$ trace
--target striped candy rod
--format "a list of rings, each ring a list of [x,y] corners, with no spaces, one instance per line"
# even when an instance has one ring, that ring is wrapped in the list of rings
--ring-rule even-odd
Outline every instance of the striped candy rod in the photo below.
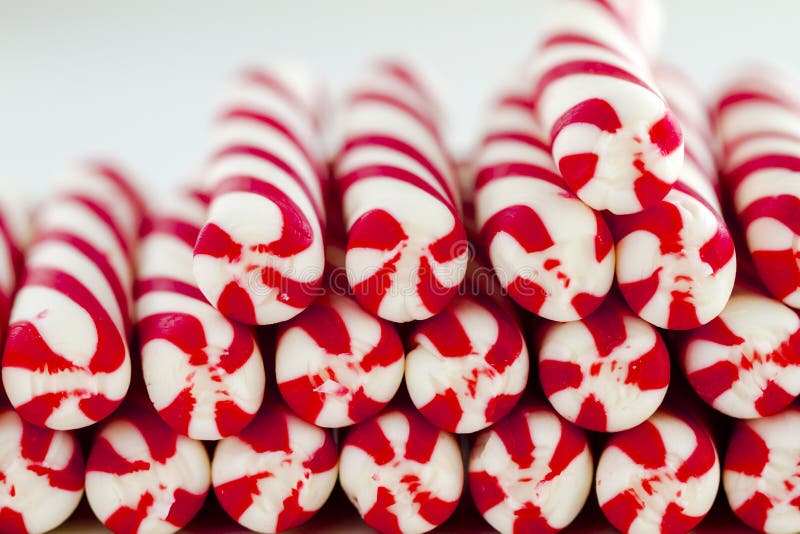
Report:
[[[721,179],[737,223],[744,235],[747,247],[762,281],[773,295],[789,306],[800,309],[800,192],[800,97],[796,94],[800,77],[793,73],[757,65],[727,84],[717,102],[715,112],[715,133],[722,146]]]
[[[23,200],[6,191],[0,199],[0,349],[3,346],[14,296],[21,278],[24,261],[24,251],[30,242],[31,234],[31,222],[28,207]]]
[[[483,429],[504,417],[518,402],[527,382],[529,367],[528,352],[522,331],[512,312],[487,295],[459,295],[438,315],[414,325],[409,342],[410,349],[406,358],[405,383],[413,404],[434,425],[450,432],[469,433]]]
[[[634,315],[617,296],[611,295],[592,315],[579,321],[545,324],[538,333],[539,361],[539,378],[545,394],[553,407],[567,420],[589,430],[604,432],[615,432],[631,428],[643,422],[659,408],[665,396],[670,380],[670,360],[667,348],[658,331],[651,325]]]
[[[769,417],[737,422],[729,441],[723,467],[723,485],[728,502],[737,516],[755,530],[772,534],[790,534],[797,531],[800,521],[800,407],[792,406]]]
[[[480,244],[508,295],[526,309],[548,319],[560,321],[576,320],[588,316],[602,303],[613,282],[615,257],[611,235],[604,219],[572,194],[554,167],[547,147],[538,134],[539,127],[533,115],[532,102],[512,85],[496,103],[475,162],[474,202]]]
[[[138,397],[126,402],[125,406],[106,421],[95,436],[86,466],[86,493],[89,504],[96,517],[115,534],[131,534],[157,532],[168,534],[177,531],[189,523],[203,505],[210,485],[210,467],[208,455],[202,443],[176,433],[158,416],[146,400]]]
[[[55,429],[74,429],[92,424],[108,416],[122,401],[130,384],[131,367],[128,345],[133,278],[131,260],[144,209],[141,198],[122,174],[109,165],[85,164],[66,176],[60,190],[38,211],[35,219],[36,239],[27,256],[24,276],[11,313],[9,332],[2,363],[2,378],[9,399],[22,417],[31,422]]]
[[[607,220],[615,237],[617,254],[616,277],[622,295],[635,313],[660,328],[685,330],[698,327],[709,322],[723,310],[733,289],[736,273],[736,259],[734,241],[722,216],[715,184],[717,173],[714,157],[708,111],[691,83],[673,67],[663,66],[656,69],[656,78],[682,127],[685,137],[685,161],[676,184],[664,199],[635,214],[607,216]]]
[[[686,533],[693,529],[709,511],[718,492],[720,476],[719,460],[711,434],[704,424],[692,416],[666,410],[659,410],[645,422],[635,427],[612,436],[599,458],[595,479],[595,489],[601,509],[614,527],[627,534],[650,533]]]
[[[218,443],[212,462],[212,480],[216,496],[225,511],[243,527],[259,532],[279,532],[300,526],[313,516],[326,502],[336,484],[338,469],[337,447],[330,431],[315,426],[301,419],[279,404],[267,401],[250,425],[234,436],[227,437]]]
[[[406,533],[424,533],[442,524],[455,510],[462,492],[464,480],[462,453],[458,443],[452,435],[435,427],[412,408],[396,406],[382,412],[378,415],[353,427],[343,440],[340,456],[340,485],[366,523],[383,534]]]
[[[224,105],[213,132],[213,153],[206,174],[206,185],[212,196],[208,215],[195,246],[193,267],[198,286],[211,303],[228,317],[249,324],[273,324],[295,316],[312,302],[322,281],[324,266],[323,230],[325,223],[323,193],[327,179],[321,155],[319,121],[321,89],[316,79],[298,65],[274,62],[267,66],[246,71],[238,78]]]
[[[14,410],[4,406],[0,410],[0,439],[3,445],[3,453],[0,462],[0,532],[12,534],[34,534],[47,532],[64,522],[78,506],[84,489],[84,462],[78,442],[73,433],[43,428],[23,420]]]
[[[641,36],[653,34],[654,17],[647,14],[655,9],[635,9],[635,3],[653,4],[656,0],[565,0],[557,3],[544,24],[544,36],[530,63],[531,94],[557,166],[566,181],[581,199],[593,208],[619,214],[635,213],[659,201],[668,193],[679,174],[683,161],[683,140],[680,128],[654,83]]]
[[[375,65],[351,93],[342,117],[342,144],[336,160],[335,173],[343,204],[343,212],[348,238],[346,257],[347,275],[356,297],[368,311],[395,322],[406,322],[430,317],[441,310],[455,296],[459,284],[464,278],[467,259],[466,235],[459,214],[460,204],[455,168],[442,142],[438,122],[439,111],[423,79],[415,69],[403,63],[385,61]]]
[[[469,457],[468,478],[471,496],[476,506],[488,523],[503,534],[530,532],[550,533],[559,531],[572,522],[582,509],[591,491],[594,464],[586,435],[582,430],[574,427],[544,405],[526,400],[500,422],[478,434]]]
[[[161,416],[175,431],[194,439],[215,440],[239,432],[255,415],[263,398],[265,383],[265,371],[260,351],[249,327],[229,320],[208,303],[198,288],[192,272],[193,248],[208,208],[208,196],[193,190],[170,196],[167,203],[145,221],[139,253],[136,292],[137,323],[144,379],[150,399]]]

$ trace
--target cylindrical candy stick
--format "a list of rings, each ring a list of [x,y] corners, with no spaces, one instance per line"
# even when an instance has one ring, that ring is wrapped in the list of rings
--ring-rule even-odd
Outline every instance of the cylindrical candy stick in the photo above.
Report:
[[[239,432],[255,415],[264,396],[265,374],[262,358],[253,334],[248,327],[229,320],[208,303],[196,285],[192,271],[193,247],[205,217],[208,199],[200,193],[182,193],[169,199],[169,207],[165,207],[146,221],[138,256],[138,277],[136,289],[137,322],[144,379],[150,399],[161,416],[175,431],[195,439],[214,440]]]
[[[527,404],[518,408],[491,428],[485,430],[479,434],[470,454],[468,479],[472,498],[478,509],[491,526],[503,534],[534,532],[540,533],[555,532],[567,526],[578,514],[586,501],[592,486],[593,460],[584,432],[569,424],[551,410],[537,404]]]
[[[569,421],[589,430],[605,432],[616,432],[634,427],[649,418],[660,406],[670,381],[670,361],[666,346],[655,328],[637,317],[613,297],[609,298],[594,314],[585,319],[568,323],[552,323],[542,328],[539,346],[539,376],[544,392],[555,409]]]
[[[412,409],[392,408],[369,420],[354,427],[345,438],[340,457],[340,483],[348,497],[368,525],[384,534],[403,533],[424,533],[443,523],[455,510],[463,488],[464,479],[462,456],[458,443],[452,435],[436,428]]]
[[[194,270],[198,285],[209,301],[228,317],[248,324],[271,324],[294,317],[311,303],[321,282],[324,268],[324,247],[323,243],[325,171],[322,162],[317,118],[320,104],[320,88],[316,80],[298,65],[275,62],[264,68],[245,72],[238,80],[225,105],[214,132],[214,151],[205,181],[212,198],[206,222],[195,245]]]
[[[788,305],[800,309],[800,197],[800,179],[796,176],[800,168],[800,96],[796,93],[800,78],[783,71],[757,67],[728,85],[717,103],[716,112],[716,133],[722,145],[722,181],[760,277],[771,293]]]
[[[24,421],[12,409],[2,408],[0,412],[0,440],[3,450],[0,460],[0,531],[9,534],[33,534],[46,532],[56,527],[67,519],[79,504],[84,488],[84,463],[77,440],[71,433],[43,428]]]
[[[95,437],[86,470],[86,494],[93,512],[102,523],[116,534],[172,533],[185,526],[200,510],[210,486],[210,465],[207,453],[202,443],[176,433],[152,410],[135,405],[127,407],[107,422]]]
[[[387,320],[402,322],[428,318],[442,310],[454,296],[465,275],[467,258],[466,235],[459,216],[460,203],[454,165],[449,159],[440,136],[437,121],[438,110],[419,73],[404,63],[382,62],[375,66],[351,94],[342,119],[343,141],[336,162],[336,179],[343,203],[343,213],[348,235],[346,262],[347,275],[356,297],[367,310]]]
[[[547,147],[538,134],[539,128],[532,114],[532,104],[512,88],[498,100],[477,158],[474,192],[476,220],[480,233],[480,242],[494,269],[501,284],[515,301],[528,310],[548,319],[562,321],[576,320],[591,314],[600,304],[610,289],[613,280],[615,259],[612,238],[604,219],[572,194],[554,167]]]
[[[723,471],[723,484],[728,501],[737,516],[754,529],[771,534],[789,534],[797,532],[800,527],[800,407],[790,407],[782,412],[765,418],[738,422],[734,428],[726,453]]]
[[[4,342],[14,295],[21,277],[24,260],[24,252],[29,242],[31,231],[29,214],[25,202],[5,192],[0,199],[0,349],[2,349]]]
[[[26,258],[26,272],[12,309],[8,336],[2,364],[2,378],[9,399],[22,417],[34,423],[56,429],[74,429],[92,424],[106,417],[120,404],[128,389],[131,372],[127,338],[129,332],[132,283],[131,258],[143,211],[140,197],[117,170],[101,164],[85,165],[68,176],[60,192],[38,211],[35,223],[37,237]]]
[[[616,278],[623,296],[630,306],[640,317],[661,328],[683,330],[698,327],[709,322],[721,312],[730,297],[736,274],[736,259],[733,239],[721,215],[719,202],[714,188],[717,172],[711,147],[708,113],[690,82],[673,69],[664,67],[657,71],[657,78],[667,99],[676,111],[676,116],[681,122],[686,140],[686,158],[677,183],[664,199],[635,214],[607,217],[616,242]]]
[[[303,313],[282,327],[276,347],[275,363],[278,386],[284,399],[293,411],[309,422],[324,427],[341,427],[354,424],[374,415],[391,400],[402,382],[404,367],[404,349],[399,336],[391,324],[364,311],[355,300],[350,297],[329,293],[319,299]]]
[[[595,487],[599,503],[604,514],[615,527],[625,533],[684,533],[694,528],[710,510],[718,490],[720,473],[718,456],[709,432],[697,421],[665,411],[660,411],[640,425],[613,436],[602,453],[597,468]]]
[[[410,341],[410,347],[406,360],[405,383],[412,401],[424,416],[435,425],[450,432],[469,433],[483,429],[504,417],[518,401],[527,383],[529,360],[527,348],[521,329],[513,316],[488,296],[457,296],[440,314],[415,325]]]
[[[259,532],[278,532],[300,526],[323,506],[335,486],[338,469],[337,449],[330,432],[305,422],[282,407],[274,405],[262,409],[250,425],[237,435],[226,438],[218,443],[212,465],[212,479],[217,499],[228,514],[244,527]]]
[[[692,386],[703,399],[717,410],[731,417],[752,418],[774,414],[789,405],[800,392],[800,318],[796,312],[778,301],[739,285],[735,290],[723,312],[709,324],[686,333],[681,339],[680,362]]]
[[[637,36],[651,33],[649,17],[640,17],[636,9],[628,9],[634,1],[567,0],[557,3],[544,25],[544,38],[530,65],[533,82],[532,96],[543,127],[548,134],[554,160],[565,180],[581,199],[593,208],[619,214],[635,213],[659,201],[668,193],[679,174],[683,161],[683,140],[680,128],[655,86],[646,55]]]

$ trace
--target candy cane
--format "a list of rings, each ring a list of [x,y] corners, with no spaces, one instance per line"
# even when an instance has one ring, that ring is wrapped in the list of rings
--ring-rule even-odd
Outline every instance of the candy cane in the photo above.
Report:
[[[651,34],[652,18],[631,7],[633,1],[567,0],[558,3],[544,25],[544,37],[530,65],[530,74],[533,80],[532,98],[536,103],[537,114],[547,134],[553,157],[563,177],[578,197],[593,208],[619,214],[635,213],[659,201],[668,193],[679,174],[683,161],[683,140],[680,128],[655,85],[640,36]]]
[[[354,427],[345,437],[340,456],[340,483],[348,497],[368,525],[382,533],[424,533],[443,523],[455,511],[463,486],[463,464],[459,445],[452,435],[437,429],[414,410],[393,408]]]
[[[800,309],[800,216],[800,129],[800,97],[796,94],[799,78],[787,72],[756,67],[728,85],[716,105],[716,133],[722,145],[722,182],[730,197],[732,208],[760,277],[771,293],[789,306]]]
[[[137,405],[128,407],[108,421],[94,439],[86,470],[86,496],[93,512],[104,525],[116,534],[128,533],[175,532],[186,525],[197,513],[205,500],[210,484],[210,466],[207,453],[202,443],[176,433],[153,411]]]
[[[711,147],[711,135],[707,112],[690,82],[672,68],[662,67],[657,72],[657,79],[682,126],[686,141],[684,166],[675,185],[664,199],[635,214],[611,216],[607,218],[616,242],[616,278],[623,297],[639,316],[658,327],[670,329],[690,329],[708,323],[722,311],[730,296],[736,278],[736,258],[733,239],[721,214],[715,187],[717,171]]]
[[[30,220],[26,204],[20,198],[15,198],[5,191],[0,200],[0,349],[4,342],[14,295],[21,277],[24,260],[24,250],[27,246],[30,239]]]
[[[353,298],[329,293],[319,299],[302,314],[283,326],[276,346],[275,363],[278,386],[284,399],[295,413],[311,423],[325,427],[337,427],[348,426],[373,416],[391,400],[402,382],[405,361],[403,346],[399,336],[391,324],[365,312]]]
[[[84,483],[83,479],[84,467],[83,458],[76,438],[69,432],[46,429],[24,421],[12,409],[2,408],[0,412],[0,440],[3,444],[3,456],[0,462],[0,531],[11,534],[44,533],[63,523],[77,507],[83,493]]]
[[[230,321],[206,301],[196,284],[192,272],[193,248],[201,226],[205,218],[208,198],[198,193],[183,193],[169,199],[169,205],[146,221],[138,257],[137,304],[138,328],[143,373],[149,397],[163,419],[176,431],[195,439],[214,440],[237,433],[253,418],[262,401],[265,383],[265,373],[261,355],[252,333],[248,327]]]
[[[720,475],[719,462],[715,446],[708,431],[696,421],[660,410],[641,425],[613,436],[602,453],[597,466],[595,489],[602,510],[613,526],[625,533],[678,533],[690,531],[708,512],[716,498]]]
[[[795,311],[776,300],[740,285],[735,290],[723,312],[709,324],[686,333],[681,342],[680,363],[692,386],[703,399],[717,410],[732,417],[751,418],[773,414],[785,408],[800,394],[800,317]]]
[[[800,523],[800,408],[791,407],[779,413],[765,418],[737,422],[726,452],[723,471],[723,484],[729,504],[739,518],[756,530],[769,533],[788,533],[796,532]]]
[[[475,162],[476,173],[474,189],[476,218],[482,249],[488,257],[502,286],[515,301],[526,309],[546,318],[561,321],[575,320],[588,316],[601,304],[613,282],[615,257],[612,238],[604,220],[572,194],[553,166],[546,144],[540,141],[538,125],[532,114],[532,103],[519,91],[511,88],[498,100]]]
[[[546,396],[556,411],[569,421],[589,430],[605,432],[615,432],[634,427],[649,418],[660,406],[670,381],[670,361],[666,346],[657,330],[649,324],[637,317],[612,296],[592,315],[580,321],[549,324],[542,329],[539,345],[539,377]]]
[[[215,494],[225,511],[245,528],[260,532],[278,532],[302,525],[326,502],[336,483],[338,468],[337,449],[330,432],[314,426],[298,418],[282,407],[270,406],[259,413],[251,424],[238,435],[226,438],[217,445],[212,465],[212,476]]]
[[[490,525],[503,534],[529,532],[556,532],[571,523],[581,510],[591,490],[593,474],[593,460],[585,434],[542,405],[528,402],[516,409],[494,426],[485,430],[478,435],[470,453],[468,477],[471,496],[477,508]]]
[[[419,74],[410,67],[401,63],[383,62],[370,71],[365,81],[352,92],[343,116],[343,142],[336,161],[336,179],[343,201],[343,211],[348,237],[346,260],[347,275],[356,296],[367,310],[391,321],[400,322],[427,318],[442,310],[453,297],[465,275],[467,252],[464,229],[459,216],[460,204],[454,166],[447,156],[436,121],[438,111]]]
[[[228,317],[248,324],[272,324],[295,316],[312,302],[321,283],[324,266],[323,230],[324,226],[323,189],[326,174],[322,162],[318,121],[320,88],[317,81],[299,66],[275,62],[264,68],[247,71],[238,80],[225,105],[214,132],[214,152],[207,173],[207,186],[213,195],[206,222],[201,231],[194,250],[194,271],[198,285],[209,301]]]
[[[488,297],[458,296],[439,314],[416,325],[410,339],[411,349],[407,355],[405,381],[412,402],[428,420],[438,427],[451,432],[468,433],[483,429],[504,417],[517,403],[527,382],[529,367],[527,347],[521,329],[513,316]]]
[[[11,313],[9,332],[2,364],[2,378],[9,399],[22,417],[31,422],[56,429],[73,429],[89,425],[106,417],[120,404],[128,389],[131,371],[127,340],[130,324],[132,277],[131,257],[143,210],[140,198],[123,176],[110,166],[95,164],[84,166],[67,177],[63,189],[38,211],[35,224],[38,235],[28,254],[25,274]]]

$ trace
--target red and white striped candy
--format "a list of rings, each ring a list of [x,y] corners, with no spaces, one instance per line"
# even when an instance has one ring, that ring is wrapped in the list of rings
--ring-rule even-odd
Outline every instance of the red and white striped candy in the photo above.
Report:
[[[672,68],[661,68],[657,73],[657,79],[682,126],[686,141],[684,164],[676,184],[664,199],[635,214],[612,216],[607,218],[616,242],[616,278],[623,296],[635,313],[656,326],[668,329],[690,329],[708,323],[722,311],[732,291],[736,274],[736,258],[733,239],[721,214],[719,202],[714,187],[717,171],[712,150],[708,113],[690,82]]]
[[[249,328],[229,320],[208,303],[196,285],[192,271],[193,248],[200,228],[205,218],[208,198],[198,193],[183,193],[169,199],[169,205],[146,221],[138,256],[137,304],[138,328],[143,373],[148,395],[162,418],[176,431],[194,439],[215,440],[239,432],[255,415],[263,398],[265,383],[265,371],[260,351]]]
[[[420,75],[408,65],[383,61],[370,70],[364,81],[353,90],[343,114],[342,129],[343,140],[336,162],[336,179],[343,203],[343,213],[348,235],[346,262],[347,276],[357,298],[367,310],[387,320],[402,322],[428,318],[442,310],[454,296],[465,275],[467,252],[465,231],[459,216],[460,204],[455,168],[444,147],[437,122],[439,111]]]
[[[619,214],[635,213],[659,201],[668,193],[679,174],[683,161],[683,140],[680,128],[654,83],[641,37],[652,33],[653,18],[632,6],[633,1],[568,0],[557,3],[544,25],[544,38],[530,65],[533,82],[532,96],[543,127],[548,134],[554,160],[567,183],[580,198],[593,208]]]
[[[0,412],[0,441],[2,448],[0,459],[0,531],[9,534],[43,533],[55,528],[67,519],[79,504],[84,488],[84,463],[78,442],[71,433],[43,428],[24,421],[12,409],[2,408]]]
[[[383,534],[404,533],[424,533],[442,524],[455,510],[462,492],[464,479],[462,456],[458,443],[452,435],[436,428],[412,409],[392,408],[354,427],[345,437],[340,456],[340,483],[346,494],[366,523]]]
[[[133,277],[131,259],[143,211],[141,199],[124,176],[111,167],[99,163],[84,166],[67,176],[58,193],[38,211],[35,223],[37,237],[27,256],[25,275],[11,312],[10,325],[2,365],[2,378],[9,399],[22,417],[31,422],[56,429],[72,429],[87,426],[105,418],[119,405],[128,390],[131,368],[127,337],[130,329],[130,313]]]
[[[194,249],[194,271],[198,285],[209,301],[228,317],[248,324],[270,324],[290,319],[311,304],[322,281],[324,266],[323,228],[325,223],[323,193],[326,176],[322,160],[320,134],[317,122],[320,109],[320,87],[316,79],[298,65],[278,62],[242,73],[224,105],[224,110],[215,127],[213,153],[206,177],[206,185],[213,196],[209,212]]]
[[[740,286],[736,288],[730,300],[720,316],[704,326],[686,333],[680,352],[680,362],[693,388],[708,403],[723,414],[739,418],[755,418],[773,414],[785,408],[800,394],[800,318],[796,312],[774,299]]]
[[[534,532],[540,533],[555,532],[566,527],[580,512],[591,490],[593,474],[593,460],[585,434],[565,421],[550,409],[538,404],[528,404],[517,409],[492,427],[479,434],[470,454],[468,476],[471,496],[477,508],[490,525],[503,534]]]
[[[6,191],[0,199],[0,349],[4,342],[14,295],[21,277],[24,260],[24,251],[27,247],[31,236],[30,220],[27,206],[20,198],[15,198]]]
[[[719,487],[720,469],[716,449],[708,431],[695,421],[662,410],[640,425],[613,436],[602,453],[597,466],[595,489],[602,510],[613,526],[625,533],[686,533],[701,521],[713,504]]]
[[[729,84],[718,101],[716,109],[716,133],[722,145],[722,182],[729,195],[733,209],[760,277],[771,293],[789,306],[800,309],[800,192],[800,96],[796,93],[800,78],[786,72],[764,68],[755,68]]]
[[[210,465],[207,453],[202,443],[176,433],[151,410],[136,406],[112,417],[95,437],[86,470],[86,494],[92,511],[104,525],[116,534],[129,534],[158,532],[167,533],[175,532],[186,525],[201,508],[210,486]]]
[[[327,293],[301,314],[283,327],[276,346],[275,364],[278,386],[284,399],[292,410],[305,420],[323,427],[341,427],[354,424],[374,415],[391,400],[402,382],[404,369],[404,349],[399,336],[391,324],[367,313],[350,297]]]
[[[634,315],[623,305],[611,296],[594,314],[580,321],[548,325],[543,330],[539,347],[539,376],[544,392],[555,409],[569,421],[589,430],[605,432],[615,432],[634,427],[649,418],[660,406],[670,381],[670,361],[666,346],[655,328]]]
[[[435,425],[450,432],[469,433],[483,429],[504,417],[518,401],[527,382],[529,367],[528,351],[521,329],[513,316],[489,297],[465,296],[457,297],[439,314],[416,325],[410,340],[411,349],[406,358],[405,381],[411,400],[424,416]]]
[[[548,148],[539,135],[540,130],[532,114],[532,104],[517,91],[511,90],[502,97],[496,105],[476,161],[475,196],[476,221],[480,232],[480,242],[494,269],[501,284],[515,301],[528,310],[548,319],[562,321],[576,320],[591,314],[600,304],[610,289],[613,280],[615,257],[612,238],[604,219],[572,194],[554,167]]]
[[[737,422],[729,442],[723,469],[723,484],[728,501],[737,516],[754,529],[771,534],[794,534],[800,527],[800,407],[791,407],[779,413],[765,418]]]
[[[305,422],[282,407],[271,406],[260,411],[252,423],[236,436],[226,438],[218,443],[212,465],[212,478],[217,499],[228,514],[244,527],[259,532],[279,532],[302,525],[323,506],[335,486],[338,469],[338,461],[336,445],[330,432]]]

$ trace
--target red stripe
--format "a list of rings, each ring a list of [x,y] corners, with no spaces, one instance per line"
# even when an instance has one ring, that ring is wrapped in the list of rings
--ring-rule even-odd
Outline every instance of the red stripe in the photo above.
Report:
[[[357,168],[338,178],[338,183],[341,194],[345,194],[347,190],[356,183],[366,179],[383,178],[390,178],[405,182],[425,192],[439,201],[448,208],[451,212],[455,213],[455,209],[450,201],[446,198],[430,184],[411,172],[401,168],[387,165],[371,165]]]

